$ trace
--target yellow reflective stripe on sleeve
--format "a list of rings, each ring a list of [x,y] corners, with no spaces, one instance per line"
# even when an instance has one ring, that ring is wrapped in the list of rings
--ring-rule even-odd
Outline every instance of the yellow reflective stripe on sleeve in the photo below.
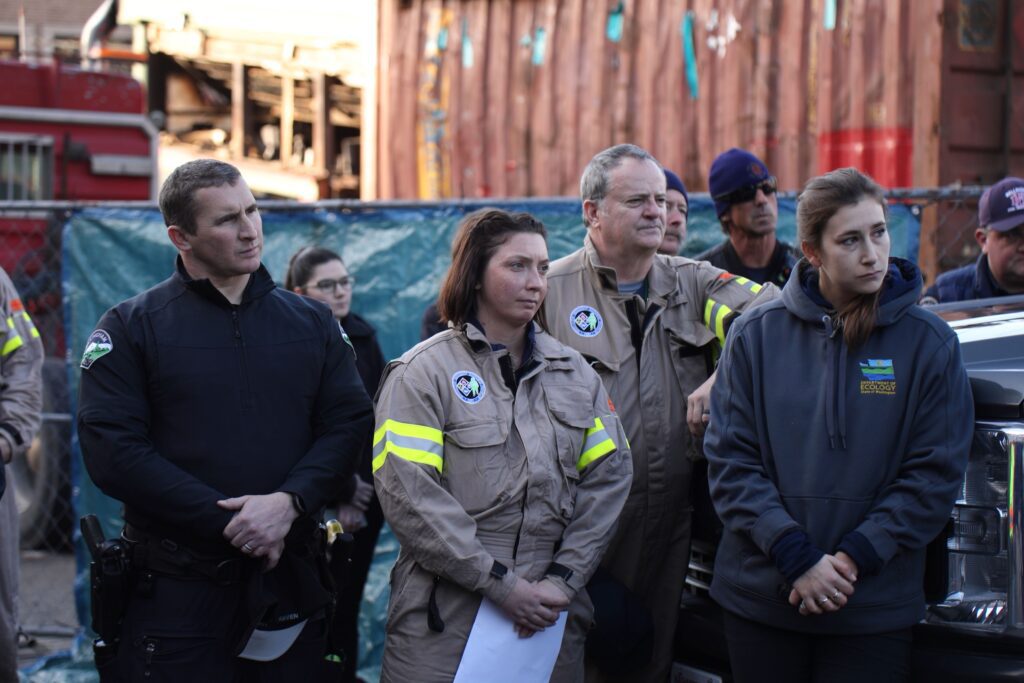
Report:
[[[0,351],[0,355],[5,356],[15,351],[23,345],[23,341],[20,335],[16,335],[13,337],[8,339]]]
[[[742,285],[748,289],[753,293],[756,294],[762,289],[762,285],[752,281],[747,278],[741,276],[737,276],[735,280],[738,284]]]
[[[21,336],[16,332],[13,317],[7,317],[7,325],[10,331],[10,335],[5,342],[3,346],[0,350],[0,355],[5,356],[13,352],[22,346],[24,342]]]
[[[388,418],[374,434],[372,468],[374,472],[382,466],[389,452],[405,460],[435,467],[440,473],[443,468],[443,434],[441,430],[426,426],[399,422]]]
[[[590,463],[615,450],[616,446],[608,434],[600,418],[595,418],[595,426],[586,430],[581,455],[576,466],[578,471],[582,471]]]
[[[30,317],[27,312],[22,311],[21,314],[27,324],[30,328],[30,333],[33,338],[39,338],[40,336],[38,331]]]
[[[704,322],[708,329],[712,331],[718,339],[720,343],[724,345],[726,337],[725,324],[727,317],[733,313],[732,309],[725,305],[714,301],[710,297],[707,301],[705,309]]]
[[[704,315],[704,325],[709,329],[713,329],[712,316],[713,309],[715,305],[715,301],[709,298],[706,302],[705,306]]]

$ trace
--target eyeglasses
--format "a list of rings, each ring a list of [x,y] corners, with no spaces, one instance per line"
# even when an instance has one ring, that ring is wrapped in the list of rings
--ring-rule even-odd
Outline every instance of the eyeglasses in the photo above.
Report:
[[[740,188],[728,193],[721,194],[713,197],[713,201],[724,203],[730,205],[742,203],[754,200],[759,189],[766,196],[774,194],[777,190],[777,180],[775,176],[769,176],[768,178],[756,184]]]
[[[342,289],[349,289],[355,284],[355,277],[351,276],[347,276],[337,279],[324,279],[317,282],[312,286],[322,293],[333,293],[339,287]]]

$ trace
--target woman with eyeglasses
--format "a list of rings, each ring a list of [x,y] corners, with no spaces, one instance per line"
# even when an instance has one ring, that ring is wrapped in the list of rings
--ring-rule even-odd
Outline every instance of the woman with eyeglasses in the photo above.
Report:
[[[355,681],[358,646],[358,618],[364,586],[383,521],[383,513],[374,495],[370,465],[370,437],[357,471],[348,487],[339,494],[334,513],[345,531],[355,534],[350,558],[339,552],[333,553],[330,565],[339,591],[333,626],[339,643],[347,654],[342,681],[349,683]],[[366,390],[372,398],[375,394],[386,363],[373,327],[365,320],[351,311],[352,295],[355,280],[338,254],[323,247],[304,247],[291,257],[285,282],[285,288],[327,304],[341,324],[356,353],[356,364]]]
[[[710,595],[724,608],[724,624],[735,681],[848,682],[910,680],[911,627],[924,616],[923,579],[926,547],[945,526],[962,481],[973,431],[973,403],[956,336],[946,323],[916,304],[923,278],[912,262],[890,256],[886,201],[881,187],[856,169],[845,168],[811,180],[800,195],[797,212],[798,235],[805,255],[784,287],[781,298],[747,312],[732,325],[713,389],[711,419],[704,441],[712,500],[725,528],[716,558]]]

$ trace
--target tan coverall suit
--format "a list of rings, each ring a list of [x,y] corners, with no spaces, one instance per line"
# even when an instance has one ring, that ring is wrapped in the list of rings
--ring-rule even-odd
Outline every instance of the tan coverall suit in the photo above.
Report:
[[[593,614],[584,586],[598,565],[629,491],[632,464],[623,431],[600,380],[578,354],[535,327],[534,354],[520,369],[516,393],[508,385],[512,366],[506,349],[495,350],[473,324],[441,333],[415,347],[387,367],[377,399],[373,465],[376,488],[385,516],[400,541],[401,551],[392,573],[381,681],[386,682],[448,683],[453,678],[483,595],[500,606],[517,580],[535,581],[545,577],[552,562],[573,571],[568,580],[548,575],[571,600],[568,622],[552,681],[581,681],[583,677],[583,642]],[[508,570],[502,577],[498,563]]]
[[[39,333],[29,317],[10,278],[0,268],[0,324],[3,330],[0,334],[0,436],[8,441],[13,455],[18,455],[27,450],[41,425],[42,395],[41,371],[44,355]],[[12,478],[8,473],[7,489],[0,500],[0,683],[15,683],[19,680],[17,670],[17,646],[19,562],[19,523]]]
[[[690,484],[693,458],[698,454],[686,422],[686,398],[709,377],[731,320],[753,300],[774,298],[779,291],[688,258],[657,255],[647,278],[648,298],[618,292],[615,270],[602,266],[588,234],[583,248],[553,263],[548,276],[549,290],[545,303],[548,326],[555,337],[581,352],[601,377],[621,419],[631,446],[634,474],[632,487],[615,535],[603,559],[603,565],[643,601],[651,613],[655,630],[653,659],[646,668],[627,677],[630,683],[667,681],[672,659],[672,644],[688,562],[691,528]],[[607,680],[588,664],[587,681]]]

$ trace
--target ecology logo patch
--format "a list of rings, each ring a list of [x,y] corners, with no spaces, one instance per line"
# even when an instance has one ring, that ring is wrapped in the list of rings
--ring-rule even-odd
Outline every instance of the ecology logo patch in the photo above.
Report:
[[[869,359],[858,364],[862,375],[860,385],[860,394],[891,395],[896,394],[896,386],[893,361],[889,359]]]
[[[600,333],[603,326],[603,320],[600,314],[593,308],[589,306],[583,305],[573,309],[569,317],[569,323],[573,332],[582,337],[593,337]]]
[[[92,333],[87,341],[86,347],[80,364],[82,369],[89,369],[95,361],[113,350],[113,344],[109,334],[105,331],[101,329],[97,329]]]
[[[464,402],[470,404],[478,403],[485,395],[486,387],[482,377],[471,371],[458,371],[452,375],[452,385],[457,397]]]

